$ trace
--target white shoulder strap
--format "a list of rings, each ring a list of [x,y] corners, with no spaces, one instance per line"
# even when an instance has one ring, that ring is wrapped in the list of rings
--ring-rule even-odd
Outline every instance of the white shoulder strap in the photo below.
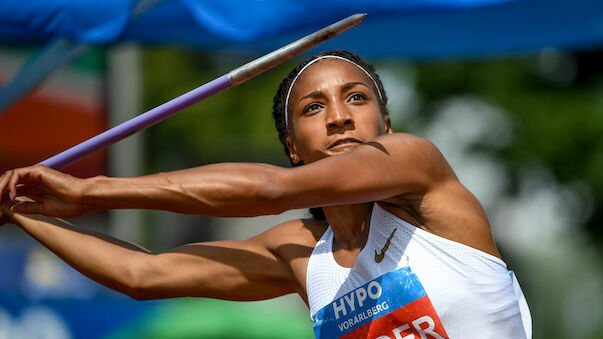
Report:
[[[517,279],[513,271],[508,271],[512,278],[515,294],[518,300],[522,321],[527,338],[532,338],[532,323],[531,314],[525,297]]]

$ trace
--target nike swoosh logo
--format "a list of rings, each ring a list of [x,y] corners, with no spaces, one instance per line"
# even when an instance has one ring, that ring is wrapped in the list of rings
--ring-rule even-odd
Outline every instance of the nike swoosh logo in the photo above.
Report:
[[[375,252],[375,259],[376,263],[380,263],[384,259],[385,253],[386,252],[395,233],[397,229],[396,227],[392,232],[390,236],[388,238],[384,246],[381,250],[381,253],[378,254],[376,250]]]

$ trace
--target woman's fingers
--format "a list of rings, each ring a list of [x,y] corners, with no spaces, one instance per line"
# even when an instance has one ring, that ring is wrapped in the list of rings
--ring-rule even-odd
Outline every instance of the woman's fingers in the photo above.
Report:
[[[9,190],[11,194],[11,199],[13,200],[17,197],[16,186],[19,181],[19,170],[14,170],[12,174],[8,184],[9,186]]]
[[[8,195],[8,191],[3,191],[5,192],[0,192],[0,199],[2,202],[0,205],[0,226],[2,226],[7,223],[9,222],[8,217],[9,214],[11,214],[10,207],[13,202],[9,201]]]
[[[8,183],[11,177],[13,170],[9,170],[4,173],[0,178],[0,193],[2,197],[1,202],[4,202],[5,196],[5,193],[8,193],[7,189]],[[7,195],[6,195],[7,198],[9,196]]]
[[[48,216],[65,217],[69,217],[81,215],[84,211],[83,208],[73,201],[78,199],[73,197],[74,193],[68,190],[76,191],[72,178],[59,172],[55,173],[44,166],[35,166],[16,169],[5,172],[0,178],[0,202],[12,200],[17,203],[9,209],[13,212],[29,214],[43,214]]]
[[[0,226],[4,224],[3,220],[2,222],[4,216],[3,214],[3,210],[5,207],[5,203],[8,207],[8,201],[10,200],[8,196],[8,192],[6,191],[0,191]]]
[[[34,167],[27,167],[6,171],[0,178],[0,192],[8,191],[10,194],[9,198],[13,201],[16,197],[39,192],[40,189],[39,184],[41,183],[39,170]]]

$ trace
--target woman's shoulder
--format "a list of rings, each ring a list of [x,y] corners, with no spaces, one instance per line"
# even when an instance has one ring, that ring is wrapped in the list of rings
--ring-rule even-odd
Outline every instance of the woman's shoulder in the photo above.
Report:
[[[372,141],[371,141],[366,144],[377,143],[381,144],[384,146],[392,146],[396,147],[403,146],[405,150],[417,150],[422,151],[435,152],[440,153],[436,145],[427,139],[413,134],[407,133],[387,133],[376,138]]]
[[[379,150],[388,156],[379,158],[390,163],[394,166],[398,166],[406,170],[402,172],[390,173],[393,175],[399,175],[402,180],[406,181],[410,178],[420,179],[426,185],[442,181],[442,179],[451,179],[456,180],[454,173],[445,158],[436,145],[427,139],[416,135],[405,133],[388,133],[364,144]]]
[[[328,223],[324,220],[306,219],[294,219],[279,224],[271,228],[254,238],[262,242],[265,246],[273,251],[282,251],[283,249],[296,247],[297,248],[304,247],[313,248],[324,233],[328,227]]]
[[[274,227],[271,231],[282,239],[287,239],[292,242],[299,243],[311,243],[315,244],[322,236],[328,227],[328,222],[325,220],[318,220],[310,218],[305,218],[303,219],[295,219],[280,224]]]

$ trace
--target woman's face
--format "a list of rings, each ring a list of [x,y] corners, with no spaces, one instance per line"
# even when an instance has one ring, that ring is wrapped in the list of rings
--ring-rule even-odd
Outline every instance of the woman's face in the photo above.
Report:
[[[362,143],[372,140],[380,135],[391,132],[390,118],[382,115],[379,108],[379,98],[372,80],[359,68],[353,64],[343,60],[326,58],[318,61],[308,67],[299,77],[295,83],[290,95],[288,112],[293,129],[293,135],[287,137],[286,143],[294,163],[302,161],[306,164],[333,155],[349,152]]]

